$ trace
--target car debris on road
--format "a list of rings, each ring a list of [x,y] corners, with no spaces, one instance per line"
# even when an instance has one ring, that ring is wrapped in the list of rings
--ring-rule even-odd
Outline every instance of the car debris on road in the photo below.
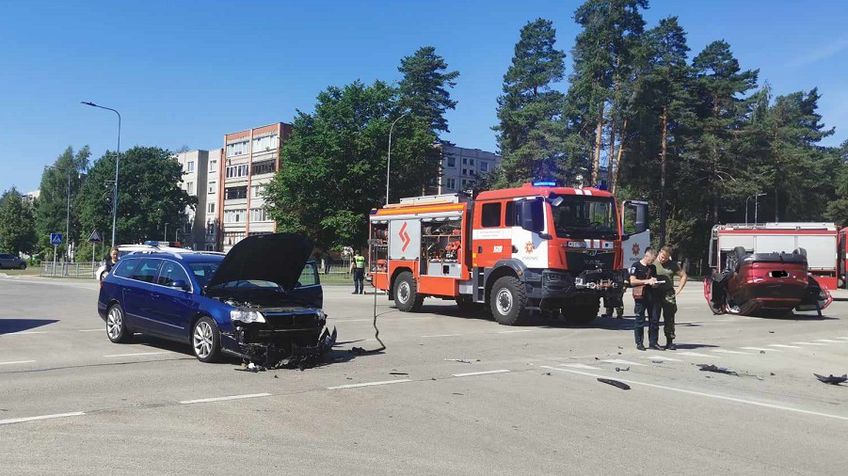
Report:
[[[629,385],[623,382],[616,380],[604,378],[597,378],[597,381],[619,388],[623,390],[630,390],[631,388]]]
[[[711,364],[697,364],[700,371],[711,372],[736,376],[740,376],[737,372],[727,368],[721,367]]]
[[[839,385],[847,381],[848,381],[848,374],[840,376],[828,375],[830,376],[825,376],[813,373],[817,379],[823,383],[834,385]]]

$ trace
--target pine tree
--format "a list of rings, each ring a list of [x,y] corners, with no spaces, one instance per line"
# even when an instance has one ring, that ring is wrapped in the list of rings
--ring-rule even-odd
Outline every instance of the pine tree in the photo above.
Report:
[[[527,24],[522,28],[519,41],[516,45],[511,65],[504,76],[503,93],[498,99],[498,110],[499,125],[493,128],[497,133],[498,146],[503,159],[496,184],[501,186],[514,185],[527,180],[536,175],[558,176],[558,165],[563,159],[563,124],[560,118],[563,106],[563,94],[552,89],[552,84],[563,79],[565,53],[555,48],[556,34],[551,21],[540,18]]]
[[[434,133],[443,132],[449,132],[447,120],[444,116],[447,111],[455,109],[457,102],[451,99],[449,88],[453,88],[459,75],[459,71],[448,71],[448,65],[442,57],[436,54],[434,46],[425,46],[420,48],[412,55],[403,58],[398,69],[404,76],[399,84],[399,90],[402,108],[411,111],[412,115],[422,119],[430,124],[431,129]]]
[[[36,241],[35,226],[32,206],[24,200],[19,192],[14,187],[4,192],[0,200],[0,252],[16,254],[20,252],[29,253],[35,249]]]

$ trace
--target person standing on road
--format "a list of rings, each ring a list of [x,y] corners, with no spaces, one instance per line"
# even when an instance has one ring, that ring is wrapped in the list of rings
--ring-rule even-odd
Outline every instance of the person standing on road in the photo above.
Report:
[[[360,254],[362,253],[356,252],[351,262],[351,267],[350,271],[352,272],[355,289],[352,294],[364,294],[365,257]]]
[[[654,289],[654,295],[657,301],[656,305],[662,314],[666,339],[665,350],[677,350],[673,342],[676,337],[675,332],[675,317],[677,309],[676,297],[684,288],[688,278],[686,273],[676,262],[671,259],[671,247],[666,245],[662,247],[657,257],[657,261],[655,265],[658,284]],[[675,275],[680,277],[679,287],[675,290],[674,280]]]
[[[105,265],[105,273],[111,273],[113,267],[119,260],[119,251],[117,247],[112,247],[109,255],[106,260]]]
[[[657,284],[654,262],[657,254],[653,248],[647,247],[644,256],[629,269],[630,276],[629,280],[634,298],[636,319],[634,328],[635,340],[637,350],[644,351],[644,337],[645,317],[646,311],[649,319],[649,347],[653,349],[659,349],[658,342],[659,327],[658,329],[659,313],[649,288]]]

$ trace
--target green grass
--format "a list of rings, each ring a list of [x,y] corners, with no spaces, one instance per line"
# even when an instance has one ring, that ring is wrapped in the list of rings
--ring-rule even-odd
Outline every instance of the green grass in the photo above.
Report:
[[[0,273],[4,273],[10,276],[35,276],[40,274],[41,270],[41,266],[31,266],[24,270],[12,269],[4,269],[0,270]]]
[[[353,286],[353,282],[352,275],[345,273],[333,273],[329,274],[320,274],[321,285],[348,285]]]

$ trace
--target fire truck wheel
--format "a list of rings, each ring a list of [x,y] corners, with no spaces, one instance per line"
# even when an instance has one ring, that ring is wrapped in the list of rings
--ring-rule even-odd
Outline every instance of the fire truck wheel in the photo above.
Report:
[[[595,302],[596,303],[590,303],[575,305],[571,305],[563,307],[562,310],[566,321],[571,324],[587,324],[594,320],[597,316],[599,311],[599,303]]]
[[[410,272],[402,272],[397,278],[394,287],[394,292],[395,302],[398,309],[405,312],[413,312],[419,310],[423,301],[423,297],[419,296],[417,292],[417,286],[415,280]]]
[[[494,319],[501,325],[515,325],[520,323],[526,315],[525,307],[527,302],[526,291],[520,281],[516,278],[512,276],[505,276],[498,279],[494,284],[491,290],[490,299],[490,305]]]

